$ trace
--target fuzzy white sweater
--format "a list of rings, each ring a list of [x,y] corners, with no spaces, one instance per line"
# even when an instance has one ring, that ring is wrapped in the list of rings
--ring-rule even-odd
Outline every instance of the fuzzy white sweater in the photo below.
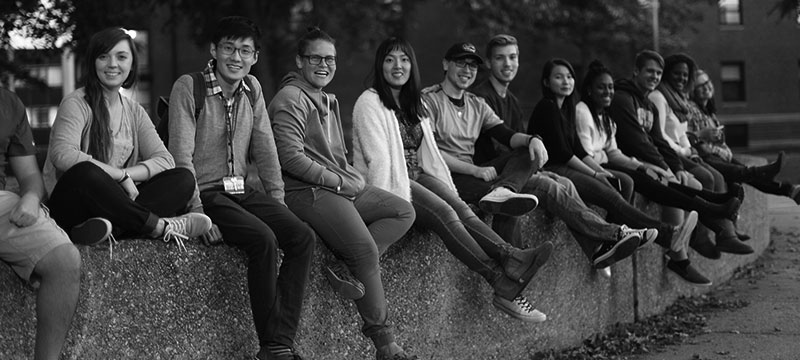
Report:
[[[366,179],[367,183],[390,192],[401,197],[407,201],[411,201],[410,185],[398,120],[393,111],[383,105],[375,89],[367,89],[360,95],[355,104],[352,120],[353,124],[353,158],[354,166]],[[417,153],[420,166],[426,174],[433,176],[447,184],[452,190],[456,191],[450,172],[436,145],[429,119],[424,118],[421,123],[423,131],[423,141]]]

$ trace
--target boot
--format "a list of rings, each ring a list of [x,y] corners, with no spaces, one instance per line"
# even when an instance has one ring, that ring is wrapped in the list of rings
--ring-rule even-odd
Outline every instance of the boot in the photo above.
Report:
[[[744,170],[743,175],[747,180],[743,182],[758,181],[769,181],[774,179],[780,171],[782,167],[783,162],[784,152],[780,151],[776,160],[776,161],[767,165],[759,166],[754,166],[748,167]]]
[[[735,234],[718,234],[716,240],[716,248],[721,252],[744,255],[753,253],[755,251],[749,246],[741,242]]]
[[[545,264],[551,254],[554,247],[552,243],[548,241],[538,247],[524,250],[514,248],[502,264],[505,276],[517,283],[523,290],[541,266]]]

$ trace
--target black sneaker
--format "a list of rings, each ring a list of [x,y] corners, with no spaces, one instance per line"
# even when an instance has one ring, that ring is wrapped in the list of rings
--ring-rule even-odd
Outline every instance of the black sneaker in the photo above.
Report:
[[[718,235],[716,238],[716,249],[721,252],[743,255],[754,253],[754,249],[748,245],[743,243],[734,233],[730,235]]]
[[[331,287],[341,296],[348,299],[355,300],[362,298],[365,294],[365,287],[359,280],[354,277],[344,263],[337,261],[324,268],[324,273]]]
[[[712,281],[699,272],[699,271],[692,266],[689,260],[675,261],[670,259],[667,264],[667,268],[675,273],[687,282],[700,286],[712,286]]]
[[[109,239],[112,231],[112,224],[106,219],[99,217],[95,217],[89,219],[78,225],[74,226],[70,232],[70,238],[74,244],[93,246]]]
[[[593,267],[596,269],[601,269],[609,266],[633,254],[638,247],[641,240],[640,234],[636,231],[627,230],[621,227],[618,234],[618,241],[614,243],[610,242],[604,242],[598,251],[593,255]]]

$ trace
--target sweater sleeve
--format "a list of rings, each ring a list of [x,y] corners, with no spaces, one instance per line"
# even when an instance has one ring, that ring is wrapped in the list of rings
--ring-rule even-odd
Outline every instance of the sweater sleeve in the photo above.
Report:
[[[299,89],[292,87],[284,87],[275,97],[270,104],[269,111],[272,118],[274,135],[281,168],[286,174],[309,184],[324,185],[323,176],[325,170],[324,166],[314,161],[304,153],[306,125],[310,110],[310,105],[302,100],[303,95]]]
[[[655,144],[648,139],[648,135],[638,121],[637,109],[632,95],[626,92],[616,92],[610,108],[611,115],[617,125],[617,132],[615,137],[621,151],[628,155],[661,167],[667,169],[668,165],[664,160]],[[654,129],[658,124],[654,124]]]
[[[661,124],[660,116],[658,115],[658,111],[654,106],[653,113],[653,125],[649,132],[652,139],[667,166],[675,173],[683,170],[683,166],[679,157],[675,151],[664,138]]]
[[[365,92],[357,100],[354,107],[352,120],[353,126],[353,165],[365,178],[367,183],[381,188],[385,190],[393,190],[386,187],[391,183],[391,172],[387,170],[393,166],[388,144],[391,140],[385,130],[385,126],[389,125],[389,120],[379,109],[369,93]]]
[[[194,115],[195,103],[193,93],[193,81],[191,75],[182,75],[174,84],[170,94],[169,115],[169,151],[173,155],[176,166],[190,170],[193,175],[197,178],[195,169],[193,163],[193,158],[195,146],[196,122]],[[199,190],[195,180],[195,187],[193,196],[189,204],[190,211],[199,212],[203,212],[202,205],[199,195]]]
[[[149,116],[141,105],[131,101],[133,106],[134,117],[136,125],[139,156],[138,164],[145,166],[148,170],[151,177],[157,174],[175,167],[174,159],[165,146],[158,135],[152,122]]]
[[[574,154],[565,138],[567,134],[563,134],[559,123],[561,120],[561,114],[556,103],[548,99],[544,99],[539,101],[535,107],[528,125],[528,134],[540,136],[547,150],[549,157],[548,164],[565,164]]]
[[[88,132],[88,128],[92,114],[90,108],[83,98],[73,95],[68,95],[60,105],[51,131],[48,155],[52,160],[53,166],[58,170],[63,172],[80,162],[91,160],[92,156],[82,151],[81,145],[84,131]]]
[[[576,105],[575,122],[575,128],[578,138],[580,147],[581,145],[588,156],[590,156],[599,163],[604,163],[607,161],[606,150],[605,148],[600,148],[600,139],[596,138],[592,134],[599,134],[599,130],[597,129],[593,118],[588,106],[585,103],[581,102]]]
[[[264,188],[265,192],[280,203],[284,203],[284,184],[281,175],[281,168],[275,138],[267,111],[262,89],[259,82],[253,77],[251,82],[255,103],[252,107],[253,115],[253,127],[251,135],[250,148],[250,155],[257,167],[259,178]],[[242,101],[248,100],[247,96],[242,96]]]

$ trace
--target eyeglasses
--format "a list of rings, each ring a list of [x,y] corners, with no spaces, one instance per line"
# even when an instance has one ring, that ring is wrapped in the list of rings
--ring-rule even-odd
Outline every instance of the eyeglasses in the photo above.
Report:
[[[324,59],[325,64],[329,66],[335,66],[336,64],[336,56],[330,56],[308,55],[303,55],[301,56],[307,59],[309,64],[314,65],[320,65]]]
[[[249,47],[237,48],[230,44],[226,43],[224,44],[220,44],[218,47],[221,53],[227,56],[230,56],[234,54],[234,52],[238,51],[241,58],[244,59],[249,59],[253,57],[256,52],[255,50]]]
[[[473,70],[473,71],[478,69],[478,64],[474,62],[468,62],[464,60],[456,60],[454,61],[453,61],[457,67],[462,68],[468,68],[469,70]]]

